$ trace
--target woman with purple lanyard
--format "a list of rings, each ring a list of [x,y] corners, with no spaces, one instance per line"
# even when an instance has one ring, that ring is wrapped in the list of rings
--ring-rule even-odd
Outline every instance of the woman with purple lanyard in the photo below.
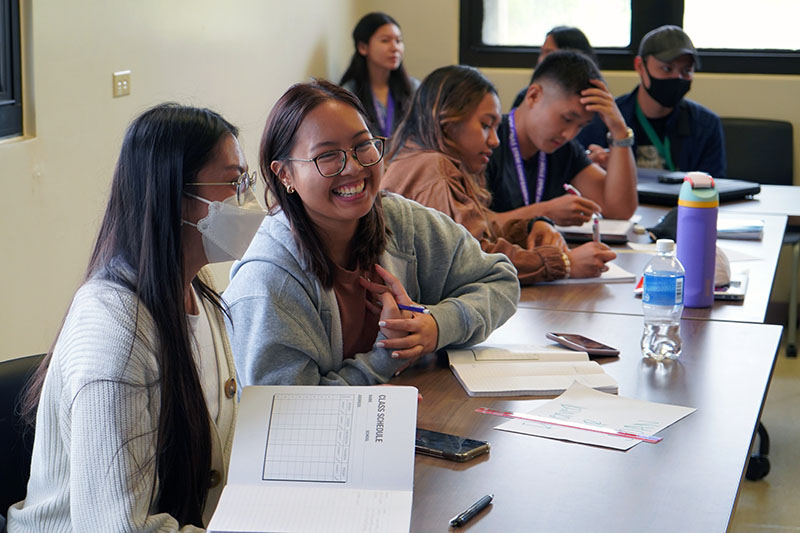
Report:
[[[339,84],[354,93],[360,99],[367,111],[371,129],[374,135],[390,137],[410,103],[411,98],[420,81],[408,76],[402,64],[404,49],[402,34],[398,24],[390,15],[375,12],[365,15],[358,23],[353,32],[355,50],[349,66]]]

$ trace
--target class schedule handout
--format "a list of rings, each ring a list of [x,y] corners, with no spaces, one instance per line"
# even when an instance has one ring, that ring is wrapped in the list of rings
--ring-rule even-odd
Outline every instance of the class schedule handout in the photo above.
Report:
[[[228,481],[208,528],[209,533],[246,532],[294,532],[317,531],[336,532],[409,531],[411,518],[417,400],[417,390],[413,387],[371,387],[257,386],[244,388],[237,417]]]

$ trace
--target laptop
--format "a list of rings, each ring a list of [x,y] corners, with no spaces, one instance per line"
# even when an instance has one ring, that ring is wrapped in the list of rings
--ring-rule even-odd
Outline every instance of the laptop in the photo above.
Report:
[[[741,271],[739,272],[732,272],[729,285],[715,287],[714,296],[714,300],[733,301],[744,301],[748,283],[749,275],[748,271]],[[643,277],[640,277],[634,289],[635,296],[641,296],[643,289]]]
[[[643,203],[670,206],[676,206],[682,184],[684,172],[671,172],[661,169],[655,169],[637,168],[638,181],[637,186],[639,202]],[[721,202],[745,199],[760,192],[760,184],[742,180],[715,178],[714,180]]]

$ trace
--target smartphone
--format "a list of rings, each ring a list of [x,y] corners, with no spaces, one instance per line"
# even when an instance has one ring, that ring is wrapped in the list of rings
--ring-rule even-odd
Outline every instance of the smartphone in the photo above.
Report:
[[[574,350],[587,352],[591,356],[618,356],[620,352],[615,348],[578,334],[572,334],[548,332],[546,335],[547,338],[557,342],[562,345]]]
[[[459,462],[464,462],[485,453],[489,453],[490,447],[489,442],[476,440],[454,435],[418,428],[416,431],[416,438],[415,447],[416,453],[438,457]]]
[[[658,181],[662,183],[675,184],[683,182],[687,172],[674,171],[658,175]]]

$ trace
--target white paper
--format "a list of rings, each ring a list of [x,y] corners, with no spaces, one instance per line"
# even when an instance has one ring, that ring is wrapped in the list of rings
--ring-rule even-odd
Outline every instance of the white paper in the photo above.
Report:
[[[729,262],[737,262],[744,261],[761,260],[762,258],[725,246],[720,246],[718,243],[718,246],[725,254]],[[643,253],[649,253],[656,254],[656,243],[637,243],[629,242],[628,245],[631,250]],[[618,254],[621,250],[614,249]]]
[[[588,352],[572,350],[556,345],[494,344],[490,346],[477,346],[464,350],[452,350],[448,351],[451,362],[455,360],[459,362],[488,361],[529,360],[544,361],[589,361]]]
[[[649,436],[651,436],[695,411],[695,408],[686,407],[643,401],[600,392],[576,382],[559,397],[531,411],[530,414],[553,418],[565,423],[574,422]],[[623,450],[627,450],[640,443],[641,440],[600,434],[590,431],[516,419],[499,425],[494,429]]]
[[[227,486],[209,526],[209,532],[248,531],[408,531],[410,524],[413,478],[417,391],[414,387],[246,387],[243,391],[238,414]]]
[[[637,279],[634,274],[624,269],[612,261],[605,264],[610,268],[602,273],[600,277],[586,278],[572,278],[562,279],[546,282],[540,282],[537,284],[551,284],[555,285],[562,284],[578,284],[601,283],[618,283],[633,282]]]
[[[389,532],[409,532],[409,519],[398,520],[397,517],[409,516],[413,498],[411,490],[399,492],[342,489],[332,492],[325,488],[227,485],[218,506],[226,509],[226,513],[215,513],[209,531],[231,531],[253,533],[268,531],[298,531],[339,533],[384,531]]]

